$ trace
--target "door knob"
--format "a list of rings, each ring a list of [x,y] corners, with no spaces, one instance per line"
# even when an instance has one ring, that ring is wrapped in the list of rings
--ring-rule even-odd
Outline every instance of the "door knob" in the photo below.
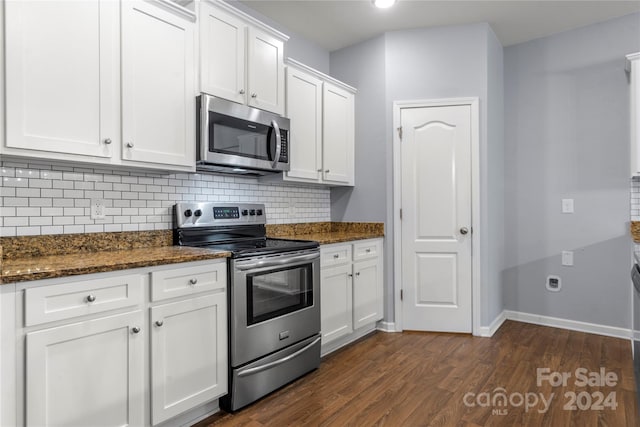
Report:
[[[469,234],[467,233],[469,232],[468,228],[464,227],[463,226],[460,230],[460,233],[463,235]]]

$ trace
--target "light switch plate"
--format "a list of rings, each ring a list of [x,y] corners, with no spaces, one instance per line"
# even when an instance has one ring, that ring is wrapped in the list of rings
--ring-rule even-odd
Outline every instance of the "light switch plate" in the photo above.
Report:
[[[565,266],[573,266],[574,264],[574,255],[573,251],[562,251],[562,265]]]
[[[562,199],[562,213],[574,213],[574,199]]]

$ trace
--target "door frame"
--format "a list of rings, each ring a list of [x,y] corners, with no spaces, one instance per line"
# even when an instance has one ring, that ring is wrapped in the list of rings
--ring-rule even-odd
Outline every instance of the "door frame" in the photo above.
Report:
[[[403,278],[402,269],[402,239],[400,214],[402,189],[401,168],[401,141],[397,130],[401,125],[401,110],[409,108],[436,107],[468,105],[471,109],[471,209],[472,245],[471,249],[472,257],[472,334],[476,336],[480,336],[481,314],[481,243],[482,235],[480,201],[480,138],[479,115],[479,97],[465,97],[441,99],[393,101],[393,192],[394,258],[393,262],[394,272],[394,305],[395,331],[403,331],[403,317],[402,303],[400,296]]]

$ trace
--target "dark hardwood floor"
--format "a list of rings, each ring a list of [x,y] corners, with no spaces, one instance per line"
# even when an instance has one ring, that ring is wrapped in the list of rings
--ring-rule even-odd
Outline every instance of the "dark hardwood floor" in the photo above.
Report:
[[[376,333],[324,358],[319,369],[234,414],[221,412],[199,423],[196,427],[215,426],[374,426],[612,426],[616,427],[639,426],[630,342],[626,340],[516,322],[507,321],[492,338],[480,338],[457,334],[408,332],[400,333]],[[547,367],[546,376],[536,371]],[[563,385],[561,375],[567,377]],[[557,387],[550,383],[557,380]],[[540,375],[541,385],[537,384]]]

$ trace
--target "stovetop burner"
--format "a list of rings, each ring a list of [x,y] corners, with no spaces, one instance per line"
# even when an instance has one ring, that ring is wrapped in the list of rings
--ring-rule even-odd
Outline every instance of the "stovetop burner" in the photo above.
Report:
[[[186,246],[194,246],[220,250],[230,251],[233,258],[255,256],[318,248],[318,242],[285,239],[267,238],[265,225],[266,221],[265,207],[261,204],[228,204],[207,202],[203,203],[188,203],[177,203],[174,207],[175,228],[174,233],[174,244]]]

